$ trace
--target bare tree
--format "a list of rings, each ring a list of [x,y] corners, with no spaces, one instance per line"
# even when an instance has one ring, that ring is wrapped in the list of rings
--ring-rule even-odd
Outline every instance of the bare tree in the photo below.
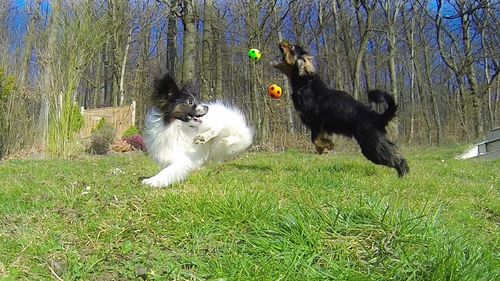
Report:
[[[481,5],[480,1],[471,1],[458,0],[452,3],[456,13],[449,16],[443,15],[443,4],[441,0],[436,0],[436,12],[434,16],[434,20],[436,28],[436,35],[439,52],[446,66],[454,73],[461,92],[462,96],[469,95],[471,99],[473,112],[474,128],[474,136],[477,137],[483,133],[482,104],[478,91],[478,86],[471,43],[470,32],[471,16],[476,10],[475,5]],[[443,21],[452,19],[460,19],[461,38],[456,34],[449,30]],[[444,44],[444,37],[450,43]],[[468,80],[466,85],[464,78]]]
[[[333,50],[332,54],[334,63],[333,70],[334,73],[333,78],[333,86],[337,89],[342,90],[343,86],[341,82],[342,77],[341,66],[341,55],[340,45],[342,30],[340,21],[341,13],[339,13],[339,9],[343,4],[344,0],[334,0],[332,4],[332,10],[333,24],[334,34],[332,40]]]
[[[354,68],[353,71],[353,94],[356,99],[359,99],[360,91],[361,68],[363,60],[366,50],[368,42],[370,38],[372,32],[373,22],[373,13],[375,9],[377,2],[375,1],[370,2],[367,0],[352,0],[355,8],[357,21],[361,36],[359,45],[356,51]],[[363,10],[366,17],[363,20]]]
[[[67,3],[63,1],[54,1],[51,7],[51,26],[46,44],[47,48],[40,53],[42,71],[48,75],[43,79],[42,90],[47,92],[47,96],[49,103],[49,150],[54,155],[64,157],[71,153],[69,143],[76,132],[74,126],[75,111],[79,113],[79,107],[74,105],[77,100],[76,90],[86,67],[102,47],[108,36],[104,29],[108,22],[107,18],[96,16],[90,5],[78,5]]]
[[[183,0],[181,6],[181,10],[182,16],[181,18],[183,26],[183,41],[182,64],[182,70],[181,85],[184,86],[195,83],[196,47],[196,31],[195,0]]]
[[[176,33],[177,27],[176,29],[177,18],[170,8],[167,15],[168,20],[167,33],[167,41],[166,64],[166,70],[173,74],[176,73],[177,54],[176,41]]]
[[[386,33],[388,45],[389,59],[389,64],[391,87],[391,92],[394,96],[396,103],[398,100],[398,94],[399,96],[398,88],[396,68],[396,47],[397,31],[396,29],[397,25],[397,21],[403,8],[404,1],[398,0],[379,0],[382,7],[382,9],[387,20],[387,31]]]
[[[213,0],[205,0],[204,6],[203,19],[203,34],[202,57],[202,62],[201,77],[202,83],[201,92],[201,96],[203,100],[207,100],[214,97],[214,83],[216,79],[215,70],[216,64],[214,63],[217,59],[215,37],[214,31],[215,27],[216,17],[216,11],[214,5]]]
[[[124,98],[124,81],[125,70],[131,37],[132,29],[130,26],[129,14],[131,14],[128,2],[117,0],[107,0],[109,5],[108,9],[108,13],[111,19],[111,36],[108,44],[109,67],[110,75],[112,78],[111,105],[116,106],[122,103]]]
[[[409,89],[410,97],[410,113],[408,117],[410,119],[409,130],[408,143],[414,142],[416,122],[415,109],[415,93],[417,89],[416,84],[416,57],[415,35],[416,31],[415,22],[415,14],[416,4],[412,2],[410,11],[411,13],[409,20],[406,15],[403,8],[402,14],[402,18],[403,24],[407,27],[405,31],[405,36],[406,42],[408,46],[409,52],[409,61],[407,62],[409,74],[408,76],[410,81]]]

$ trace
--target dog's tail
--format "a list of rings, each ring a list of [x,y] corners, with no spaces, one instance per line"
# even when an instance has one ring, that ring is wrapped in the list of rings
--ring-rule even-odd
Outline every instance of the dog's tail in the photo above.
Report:
[[[372,90],[368,91],[368,98],[370,102],[375,103],[380,103],[385,101],[387,104],[387,109],[380,115],[383,126],[384,128],[387,124],[387,123],[393,119],[395,115],[397,110],[397,106],[393,97],[393,96],[386,92],[379,90]]]

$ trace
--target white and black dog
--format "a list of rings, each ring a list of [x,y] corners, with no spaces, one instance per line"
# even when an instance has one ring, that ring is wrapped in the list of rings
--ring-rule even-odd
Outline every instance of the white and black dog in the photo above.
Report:
[[[204,104],[198,104],[194,94],[191,90],[185,88],[180,90],[172,77],[166,75],[157,81],[153,95],[153,106],[146,115],[144,137],[146,147],[150,157],[160,165],[162,169],[157,175],[143,180],[142,183],[153,187],[165,187],[184,180],[194,171],[198,169],[210,161],[217,162],[225,161],[242,152],[251,145],[253,138],[253,132],[249,127],[243,114],[240,110],[219,102]]]

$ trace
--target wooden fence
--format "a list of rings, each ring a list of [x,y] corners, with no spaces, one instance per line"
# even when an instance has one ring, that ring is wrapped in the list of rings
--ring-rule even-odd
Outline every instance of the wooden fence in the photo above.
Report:
[[[113,126],[116,130],[115,137],[120,138],[130,126],[135,124],[136,104],[134,100],[130,106],[114,107],[108,107],[92,109],[85,110],[82,106],[81,111],[84,118],[84,125],[80,132],[80,138],[88,138],[96,127],[100,120],[104,118],[107,123]]]

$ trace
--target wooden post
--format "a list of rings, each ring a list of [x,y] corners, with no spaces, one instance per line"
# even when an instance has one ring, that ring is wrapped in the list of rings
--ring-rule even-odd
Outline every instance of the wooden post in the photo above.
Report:
[[[136,101],[134,101],[136,100],[132,101],[130,108],[131,112],[131,117],[132,125],[134,125],[135,127],[136,115],[135,117],[136,113]]]

